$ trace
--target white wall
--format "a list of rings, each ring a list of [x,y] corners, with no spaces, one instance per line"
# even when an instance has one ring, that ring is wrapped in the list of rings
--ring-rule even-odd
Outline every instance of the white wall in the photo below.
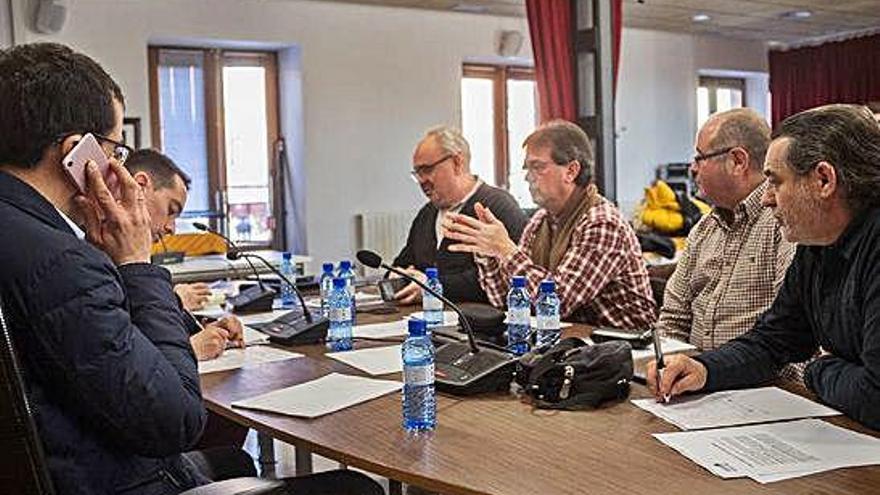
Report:
[[[12,28],[11,5],[10,0],[0,0],[0,48],[11,46],[12,42]]]
[[[656,166],[663,163],[689,161],[693,154],[693,142],[696,131],[696,92],[699,72],[706,71],[718,73],[739,71],[741,76],[747,76],[747,99],[750,105],[754,102],[762,114],[767,102],[758,96],[766,91],[767,52],[761,43],[736,41],[720,38],[635,29],[624,29],[616,106],[618,202],[625,212],[630,213],[643,196],[643,190],[653,179]]]
[[[282,73],[282,81],[301,81],[304,125],[304,153],[291,164],[304,172],[303,183],[308,189],[305,206],[309,253],[319,261],[351,256],[354,245],[353,216],[358,212],[417,208],[425,200],[408,175],[412,149],[424,129],[436,123],[460,123],[459,84],[461,62],[467,57],[492,56],[497,30],[518,29],[527,37],[528,29],[524,19],[291,0],[77,0],[71,3],[69,19],[62,32],[55,36],[39,36],[26,28],[25,15],[28,0],[16,0],[16,42],[51,40],[66,43],[93,56],[119,81],[126,95],[129,115],[142,117],[148,135],[149,109],[147,77],[147,46],[150,40],[182,38],[253,41],[299,47],[301,51],[301,74]],[[284,129],[288,140],[301,139]],[[523,53],[530,53],[530,46],[523,46]]]

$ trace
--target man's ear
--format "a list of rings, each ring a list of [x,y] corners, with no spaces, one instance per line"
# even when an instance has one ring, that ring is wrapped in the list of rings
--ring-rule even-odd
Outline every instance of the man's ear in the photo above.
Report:
[[[838,183],[837,171],[829,162],[821,161],[815,167],[812,172],[815,182],[818,186],[819,193],[821,198],[826,199],[831,198],[838,189],[839,184]]]
[[[69,154],[72,150],[79,142],[82,138],[82,134],[73,134],[64,138],[61,142],[59,147],[62,158]]]
[[[733,160],[734,172],[740,174],[744,174],[748,173],[751,166],[750,163],[750,157],[747,151],[741,147],[734,147],[730,153]]]
[[[136,171],[132,176],[137,183],[143,188],[148,191],[153,191],[153,182],[151,176],[147,173],[143,171]]]
[[[577,178],[580,173],[582,165],[580,164],[578,160],[572,160],[567,167],[567,172],[566,177],[571,183],[575,183]]]

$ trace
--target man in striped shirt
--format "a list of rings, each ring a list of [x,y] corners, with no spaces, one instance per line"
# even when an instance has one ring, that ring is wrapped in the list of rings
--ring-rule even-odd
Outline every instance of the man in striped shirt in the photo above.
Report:
[[[503,225],[489,209],[480,204],[476,206],[477,218],[451,214],[443,223],[447,236],[457,242],[448,248],[453,251],[473,253],[479,272],[481,285],[493,305],[503,308],[511,277],[518,275],[527,276],[529,292],[535,294],[542,279],[554,279],[561,304],[561,318],[596,325],[627,329],[645,328],[655,321],[655,309],[646,268],[635,233],[614,205],[601,196],[593,183],[593,156],[589,139],[579,127],[569,122],[557,120],[541,126],[527,138],[524,144],[526,158],[523,166],[533,199],[541,208],[529,221],[518,244],[511,239]]]

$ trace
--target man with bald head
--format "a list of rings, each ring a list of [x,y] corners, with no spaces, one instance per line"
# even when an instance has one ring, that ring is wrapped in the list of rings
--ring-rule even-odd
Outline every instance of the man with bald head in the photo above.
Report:
[[[438,126],[428,130],[415,149],[411,174],[429,200],[421,209],[412,224],[406,245],[395,259],[393,265],[408,268],[408,274],[425,281],[424,269],[437,266],[445,296],[454,301],[488,302],[487,296],[479,284],[477,269],[471,254],[450,252],[448,247],[451,241],[443,237],[440,226],[447,213],[459,213],[470,216],[476,216],[474,205],[478,202],[492,209],[514,239],[518,240],[528,219],[512,196],[504,190],[488,185],[470,172],[470,147],[458,129],[445,126]],[[421,298],[421,289],[415,284],[411,283],[396,293],[396,300],[406,304],[418,302]]]
[[[770,129],[766,121],[753,110],[742,108],[715,114],[705,123],[696,136],[695,154],[691,167],[701,196],[714,205],[713,211],[701,219],[690,232],[685,250],[667,285],[657,327],[668,336],[689,342],[702,350],[714,349],[750,329],[759,315],[771,304],[778,290],[794,252],[794,245],[785,241],[779,224],[769,209],[762,207],[761,198],[767,188],[762,169],[770,138]]]

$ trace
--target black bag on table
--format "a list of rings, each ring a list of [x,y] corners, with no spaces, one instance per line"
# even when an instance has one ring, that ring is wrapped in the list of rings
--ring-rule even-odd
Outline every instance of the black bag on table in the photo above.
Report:
[[[632,351],[629,342],[613,341],[590,345],[577,338],[566,338],[554,344],[542,346],[522,356],[516,364],[515,380],[540,408],[555,409],[573,409],[595,408],[604,401],[625,399],[628,395],[633,374]]]

